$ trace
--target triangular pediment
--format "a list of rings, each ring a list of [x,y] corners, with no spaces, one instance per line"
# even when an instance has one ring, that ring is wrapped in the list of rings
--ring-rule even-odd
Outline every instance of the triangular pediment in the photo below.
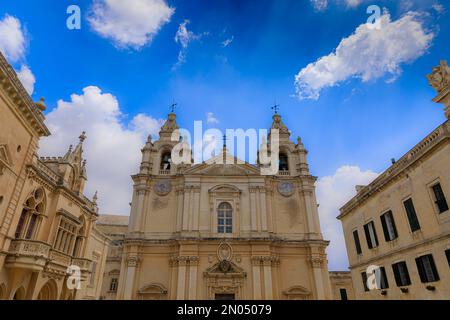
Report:
[[[215,176],[213,175],[226,176],[235,176],[260,175],[260,171],[257,167],[245,162],[229,153],[225,149],[225,155],[223,151],[218,155],[209,159],[201,164],[195,165],[186,170],[183,174],[202,175],[208,175]]]
[[[238,176],[259,175],[260,173],[259,169],[248,164],[207,164],[205,163],[191,168],[184,172],[184,174],[195,175],[200,175],[223,176]]]

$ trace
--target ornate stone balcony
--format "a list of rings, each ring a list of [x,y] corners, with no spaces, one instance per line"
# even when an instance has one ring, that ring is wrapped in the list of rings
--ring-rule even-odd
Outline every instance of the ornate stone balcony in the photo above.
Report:
[[[42,271],[49,257],[51,246],[46,243],[40,241],[30,240],[18,239],[12,241],[9,248],[5,266],[11,268],[21,268],[34,270],[38,271]]]
[[[68,255],[58,251],[51,249],[49,255],[48,263],[47,264],[45,268],[46,272],[54,273],[60,275],[65,275],[67,271],[67,269],[71,264],[72,257]]]
[[[92,260],[87,259],[83,258],[73,258],[72,261],[72,265],[74,265],[80,267],[81,271],[81,276],[83,280],[87,279],[88,275],[91,273],[92,267]]]
[[[279,176],[290,176],[290,171],[286,170],[279,170],[278,173]]]

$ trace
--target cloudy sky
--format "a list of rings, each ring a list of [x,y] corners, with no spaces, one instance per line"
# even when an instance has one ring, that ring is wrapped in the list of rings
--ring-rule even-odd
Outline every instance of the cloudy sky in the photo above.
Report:
[[[28,0],[3,2],[0,11],[0,50],[16,70],[26,89],[36,101],[44,95],[48,109],[46,122],[53,135],[41,141],[40,155],[63,155],[83,130],[87,132],[85,155],[88,161],[88,183],[86,192],[89,197],[98,189],[102,214],[129,214],[131,187],[130,174],[136,172],[140,159],[140,150],[148,133],[156,136],[173,100],[178,102],[178,121],[182,127],[192,131],[194,120],[203,120],[205,128],[266,128],[270,127],[274,101],[281,105],[280,113],[293,134],[301,136],[309,152],[310,167],[313,175],[318,176],[317,191],[322,228],[326,238],[332,241],[329,251],[330,269],[346,269],[347,261],[340,223],[336,219],[338,208],[354,194],[354,185],[368,183],[389,166],[390,158],[398,158],[445,119],[441,107],[431,102],[435,92],[428,86],[425,76],[442,59],[448,59],[450,32],[448,0],[279,0],[275,1],[171,0],[78,0],[81,16],[81,29],[69,30],[66,25],[67,9],[74,1],[42,0],[32,6]],[[377,4],[381,9],[377,25],[368,25],[368,5]]]

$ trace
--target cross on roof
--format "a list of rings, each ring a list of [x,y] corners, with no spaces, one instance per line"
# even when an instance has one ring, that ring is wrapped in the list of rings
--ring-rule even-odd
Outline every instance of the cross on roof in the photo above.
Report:
[[[274,110],[275,114],[277,114],[280,106],[278,103],[277,105],[275,101],[275,103],[273,107],[272,105],[271,109]]]
[[[174,113],[176,106],[177,108],[178,102],[177,104],[174,100],[170,107],[171,113]]]

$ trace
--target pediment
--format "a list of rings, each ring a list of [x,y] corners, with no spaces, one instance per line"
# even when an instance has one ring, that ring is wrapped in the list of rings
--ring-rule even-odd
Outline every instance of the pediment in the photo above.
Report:
[[[218,262],[209,268],[203,273],[207,277],[218,277],[223,276],[240,277],[244,277],[246,276],[246,272],[241,268],[232,262],[230,261],[225,260]]]
[[[141,288],[138,292],[140,294],[167,294],[168,291],[167,290],[164,285],[163,285],[159,283],[152,283]]]
[[[311,291],[302,286],[293,286],[289,288],[286,290],[282,293],[288,296],[307,296],[311,294]]]
[[[187,170],[184,174],[200,175],[223,176],[241,176],[256,175],[260,175],[259,169],[248,164],[207,164],[206,163],[193,167]]]

